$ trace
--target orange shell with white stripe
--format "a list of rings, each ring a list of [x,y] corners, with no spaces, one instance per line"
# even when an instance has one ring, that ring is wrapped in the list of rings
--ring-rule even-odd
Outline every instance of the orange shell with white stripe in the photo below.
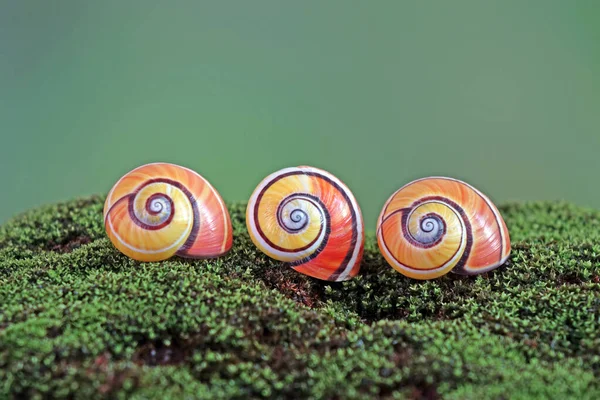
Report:
[[[195,172],[187,168],[167,163],[154,163],[141,166],[124,175],[114,186],[106,198],[104,209],[104,221],[107,234],[114,246],[127,256],[140,261],[159,261],[167,259],[174,255],[191,258],[208,258],[217,257],[227,252],[232,247],[232,229],[229,214],[221,197],[208,181]]]
[[[483,193],[466,183],[452,178],[432,177],[417,180],[406,185],[393,194],[385,204],[378,220],[377,229],[377,238],[379,247],[384,257],[392,267],[404,275],[416,279],[432,279],[444,275],[450,271],[465,275],[475,275],[495,269],[505,263],[509,256],[511,248],[508,229],[497,207]]]
[[[364,243],[364,226],[361,211],[352,193],[339,179],[327,172],[316,168],[303,166],[292,168],[285,168],[270,175],[263,180],[254,191],[248,203],[246,215],[246,222],[251,239],[259,249],[272,258],[286,262],[296,271],[319,279],[331,281],[343,281],[352,278],[359,272]]]

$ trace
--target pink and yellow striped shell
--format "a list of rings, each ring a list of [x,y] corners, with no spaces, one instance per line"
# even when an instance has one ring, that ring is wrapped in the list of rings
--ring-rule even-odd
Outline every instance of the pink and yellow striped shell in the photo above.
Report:
[[[509,233],[502,217],[495,205],[482,193],[466,183],[455,179],[440,177],[432,177],[417,180],[406,185],[393,194],[385,204],[378,220],[377,237],[379,247],[384,257],[392,267],[404,275],[416,279],[431,279],[439,277],[451,271],[459,274],[470,275],[478,274],[492,270],[505,263],[511,251]]]
[[[187,168],[167,163],[153,163],[136,168],[121,178],[114,186],[106,198],[104,209],[104,221],[107,234],[114,246],[127,256],[140,261],[159,261],[167,259],[174,255],[191,258],[210,258],[219,256],[227,252],[232,246],[232,229],[229,215],[224,203],[217,191],[202,176]]]
[[[318,279],[333,281],[343,281],[352,278],[359,272],[364,242],[364,226],[361,211],[352,193],[340,180],[328,172],[315,168],[303,166],[283,169],[268,176],[256,188],[249,201],[246,214],[247,227],[252,240],[259,249],[272,258],[289,263],[294,270]]]

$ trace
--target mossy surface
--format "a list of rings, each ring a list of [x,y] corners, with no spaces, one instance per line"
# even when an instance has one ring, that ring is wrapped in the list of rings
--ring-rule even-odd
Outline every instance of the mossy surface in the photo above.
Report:
[[[234,248],[225,258],[197,261],[175,258],[161,263],[138,263],[120,254],[106,238],[102,222],[102,198],[94,197],[34,210],[16,218],[0,228],[0,397],[141,398],[375,398],[600,398],[600,213],[561,203],[512,204],[500,208],[511,233],[513,252],[507,265],[476,278],[451,275],[423,283],[405,278],[384,263],[373,237],[368,237],[360,276],[345,283],[327,283],[305,277],[258,252],[249,239],[244,222],[245,207],[241,203],[229,206],[234,226]]]

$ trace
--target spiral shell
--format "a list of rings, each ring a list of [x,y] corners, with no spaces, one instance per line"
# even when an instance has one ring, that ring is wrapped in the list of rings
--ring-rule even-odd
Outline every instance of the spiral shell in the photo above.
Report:
[[[510,252],[510,242],[509,233],[503,219],[495,205],[482,193],[468,184],[455,179],[440,177],[433,177],[417,180],[406,185],[393,194],[385,204],[378,220],[377,235],[379,248],[390,265],[402,274],[415,279],[432,279],[443,275],[450,271],[466,275],[480,274],[498,267],[506,262]]]
[[[246,214],[246,221],[250,237],[258,248],[272,258],[289,263],[292,268],[299,272],[319,279],[333,281],[342,281],[350,279],[358,273],[364,245],[364,226],[361,212],[357,203],[349,189],[338,179],[330,173],[316,168],[303,166],[295,168],[286,168],[269,175],[256,188],[249,201]]]
[[[115,247],[128,256],[139,261],[161,261],[175,255],[192,258],[208,258],[220,256],[228,251],[232,244],[232,230],[229,214],[219,194],[202,176],[187,168],[167,163],[153,163],[136,168],[121,178],[114,186],[107,197],[104,208],[104,221],[107,234]]]

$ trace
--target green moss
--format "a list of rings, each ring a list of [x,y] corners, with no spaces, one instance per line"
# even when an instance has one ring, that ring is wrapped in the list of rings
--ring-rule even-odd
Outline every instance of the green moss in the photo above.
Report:
[[[176,258],[162,263],[137,263],[118,253],[105,237],[102,221],[102,198],[94,197],[31,211],[0,227],[0,397],[149,398],[232,398],[265,397],[359,398],[368,395],[389,398],[600,398],[600,213],[561,203],[510,204],[501,209],[510,230],[514,249],[508,265],[478,277],[447,276],[433,281],[415,282],[393,271],[380,256],[373,237],[368,237],[361,275],[345,283],[326,283],[300,275],[256,250],[246,233],[243,204],[230,205],[235,232],[234,249],[218,260],[195,261]]]

